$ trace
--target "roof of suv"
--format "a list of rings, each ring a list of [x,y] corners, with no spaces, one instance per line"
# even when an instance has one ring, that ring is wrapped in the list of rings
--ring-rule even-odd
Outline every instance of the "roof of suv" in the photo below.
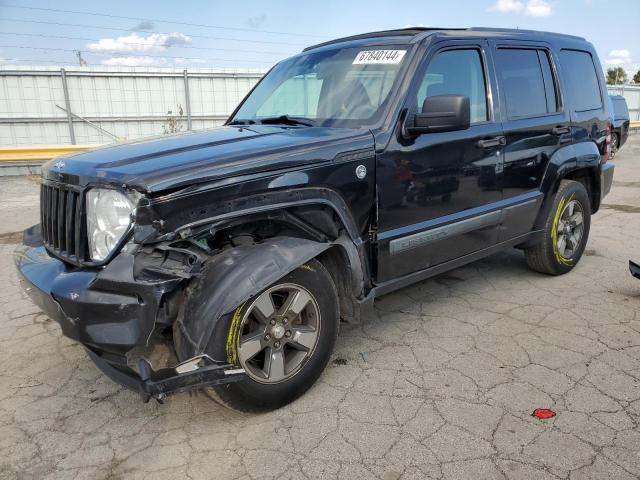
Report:
[[[437,28],[413,27],[408,28],[373,32],[344,37],[310,46],[303,50],[306,51],[330,45],[335,44],[358,40],[375,39],[377,40],[389,37],[404,37],[404,40],[410,43],[414,43],[421,40],[427,36],[436,33],[444,33],[452,35],[461,34],[468,37],[469,33],[481,32],[488,35],[505,35],[549,38],[550,37],[559,37],[585,41],[583,37],[574,36],[563,34],[530,30],[487,28],[478,27],[462,28]]]

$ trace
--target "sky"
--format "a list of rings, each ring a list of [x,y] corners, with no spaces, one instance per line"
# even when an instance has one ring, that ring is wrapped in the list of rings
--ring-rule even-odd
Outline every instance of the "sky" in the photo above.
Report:
[[[640,0],[455,0],[355,1],[246,0],[226,1],[184,0],[180,1],[150,0],[89,2],[85,0],[0,0],[0,64],[57,65],[79,65],[78,51],[83,61],[92,66],[107,65],[192,68],[268,68],[276,62],[299,52],[306,46],[339,37],[371,31],[417,26],[434,27],[499,27],[543,30],[583,36],[594,44],[604,68],[621,65],[631,76],[640,69]]]

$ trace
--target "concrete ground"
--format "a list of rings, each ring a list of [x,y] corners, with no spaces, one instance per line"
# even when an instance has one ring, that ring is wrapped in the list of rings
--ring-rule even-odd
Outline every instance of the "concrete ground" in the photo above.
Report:
[[[203,395],[176,395],[163,405],[142,403],[138,396],[108,381],[91,363],[79,346],[61,336],[58,326],[39,312],[20,291],[11,257],[18,230],[37,221],[37,183],[28,179],[0,179],[0,370],[0,479],[39,478],[263,479],[475,479],[631,479],[640,477],[640,282],[628,275],[627,260],[640,257],[640,135],[634,135],[618,156],[614,187],[602,210],[595,216],[585,257],[571,274],[553,278],[528,271],[521,251],[506,252],[405,289],[382,299],[364,326],[343,328],[333,360],[315,387],[300,400],[276,412],[260,415],[239,414],[221,407]],[[538,420],[530,415],[539,406],[558,412],[554,419]]]

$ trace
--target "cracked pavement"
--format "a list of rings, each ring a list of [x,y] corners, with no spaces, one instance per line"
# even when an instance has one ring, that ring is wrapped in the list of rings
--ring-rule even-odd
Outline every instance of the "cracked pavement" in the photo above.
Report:
[[[39,312],[20,290],[11,256],[17,236],[13,233],[37,221],[37,182],[24,178],[0,179],[0,379],[0,479],[179,479],[446,479],[639,479],[640,475],[640,282],[628,275],[628,259],[640,260],[640,136],[635,134],[617,157],[614,189],[593,221],[585,257],[570,274],[554,278],[529,271],[519,250],[508,251],[420,283],[380,299],[361,326],[344,325],[331,363],[317,384],[298,401],[273,413],[256,415],[240,414],[221,407],[202,394],[173,396],[163,405],[142,402],[136,394],[116,385],[99,372],[79,346],[61,336],[58,326]],[[535,408],[552,408],[558,416],[544,421],[530,416]]]

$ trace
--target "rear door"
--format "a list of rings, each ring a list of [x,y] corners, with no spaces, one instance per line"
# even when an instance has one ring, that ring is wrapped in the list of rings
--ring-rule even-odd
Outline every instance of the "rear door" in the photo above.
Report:
[[[559,52],[568,106],[571,116],[573,141],[577,144],[583,142],[594,142],[598,147],[600,154],[605,154],[607,134],[607,125],[610,118],[607,106],[606,87],[603,83],[602,73],[598,74],[599,63],[591,51],[569,48],[564,48]]]
[[[501,167],[502,129],[491,100],[495,85],[491,76],[492,67],[485,40],[464,41],[447,41],[436,44],[426,55],[416,73],[405,104],[409,116],[415,114],[426,98],[437,95],[454,94],[469,96],[471,106],[471,126],[466,130],[408,136],[399,127],[386,149],[377,156],[377,179],[379,204],[378,219],[378,265],[377,280],[380,282],[421,270],[493,245],[496,241],[499,216],[496,203],[502,199],[498,180]]]
[[[502,189],[504,202],[506,207],[498,241],[505,241],[530,231],[542,201],[541,184],[549,160],[556,150],[572,141],[569,111],[564,107],[558,86],[557,60],[549,46],[543,43],[504,41],[491,41],[493,50],[500,93],[500,101],[506,145],[504,149],[504,169],[502,175]]]

